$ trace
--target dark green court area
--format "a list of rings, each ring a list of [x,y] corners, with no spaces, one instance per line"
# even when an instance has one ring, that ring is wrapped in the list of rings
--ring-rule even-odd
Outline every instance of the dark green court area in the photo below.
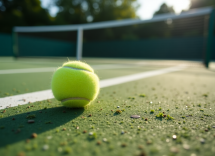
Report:
[[[8,156],[13,155],[24,155],[28,156],[43,155],[57,156],[60,155],[80,155],[84,156],[97,155],[110,156],[108,155],[127,156],[209,156],[215,155],[215,95],[215,72],[200,66],[189,66],[185,69],[180,71],[147,78],[101,89],[98,98],[88,107],[81,109],[69,109],[62,106],[60,102],[55,99],[49,99],[11,108],[0,110],[0,155]],[[33,73],[0,75],[1,83],[1,97],[9,96],[46,89],[50,89],[49,85],[52,72],[42,73]],[[134,68],[95,70],[101,79],[105,79],[165,68],[170,66],[166,65],[153,66],[151,65],[144,65]],[[49,63],[41,61],[36,65],[35,61],[31,60],[32,67],[51,67],[62,64],[62,60],[52,62],[50,59]],[[142,63],[145,61],[137,60],[111,60],[106,60],[106,61],[113,64],[129,64]],[[90,64],[95,65],[101,64],[100,60],[92,59],[85,60]],[[140,115],[137,119],[131,118],[131,115]],[[28,61],[20,62],[20,68]],[[34,123],[28,123],[28,120],[34,120]],[[105,59],[101,61],[105,64],[106,64]],[[9,95],[3,95],[6,91]],[[12,62],[13,65],[18,62]],[[1,61],[1,65],[5,64]],[[19,94],[16,90],[20,90]]]

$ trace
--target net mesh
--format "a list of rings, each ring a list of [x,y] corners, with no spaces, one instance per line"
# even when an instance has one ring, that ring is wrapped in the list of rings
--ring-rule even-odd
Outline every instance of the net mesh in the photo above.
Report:
[[[168,18],[159,22],[150,22],[143,24],[138,24],[127,26],[112,27],[99,29],[84,30],[83,41],[83,57],[98,57],[131,58],[154,59],[182,59],[203,60],[205,55],[206,50],[207,38],[209,15],[200,15],[202,16],[197,16],[185,18],[173,19]],[[77,31],[63,31],[61,32],[38,32],[18,33],[18,57],[35,56],[57,56],[76,57],[76,51]]]

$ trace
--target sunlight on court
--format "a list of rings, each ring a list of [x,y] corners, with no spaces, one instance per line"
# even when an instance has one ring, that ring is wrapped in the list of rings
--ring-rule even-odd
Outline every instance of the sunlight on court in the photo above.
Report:
[[[65,155],[90,156],[212,156],[215,152],[215,70],[214,35],[215,3],[211,0],[206,1],[192,0],[97,0],[93,1],[89,0],[65,0],[47,1],[32,0],[27,3],[23,0],[17,1],[6,0],[0,2],[0,110],[0,156],[61,156]],[[55,8],[55,14],[49,13]]]

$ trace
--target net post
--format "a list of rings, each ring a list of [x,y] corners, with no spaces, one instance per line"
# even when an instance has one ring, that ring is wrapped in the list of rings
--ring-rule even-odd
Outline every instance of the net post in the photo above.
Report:
[[[76,54],[77,60],[81,60],[82,58],[82,53],[83,39],[83,29],[82,28],[78,28],[77,35],[77,47],[76,51],[77,49]]]
[[[18,57],[19,52],[18,51],[18,35],[16,31],[15,30],[15,26],[12,31],[12,36],[13,40],[12,38],[13,50],[13,55],[16,60]]]
[[[207,69],[209,66],[210,61],[213,49],[213,42],[214,32],[214,28],[215,12],[213,8],[210,14],[209,21],[208,33],[207,40],[207,46],[205,60],[205,65]]]

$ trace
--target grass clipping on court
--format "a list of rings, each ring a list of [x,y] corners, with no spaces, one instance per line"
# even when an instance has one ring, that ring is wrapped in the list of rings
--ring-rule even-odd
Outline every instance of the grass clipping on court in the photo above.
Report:
[[[119,85],[102,89],[97,100],[90,106],[84,109],[68,109],[64,107],[55,99],[43,101],[1,110],[0,117],[0,155],[19,155],[23,154],[28,155],[58,155],[69,154],[86,156],[84,155],[121,155],[125,156],[138,155],[193,155],[210,155],[215,152],[215,123],[214,119],[215,109],[214,81],[213,77],[208,76],[196,76],[187,72],[182,77],[175,74],[168,74]],[[130,118],[131,115],[140,115],[140,118],[136,119]]]

